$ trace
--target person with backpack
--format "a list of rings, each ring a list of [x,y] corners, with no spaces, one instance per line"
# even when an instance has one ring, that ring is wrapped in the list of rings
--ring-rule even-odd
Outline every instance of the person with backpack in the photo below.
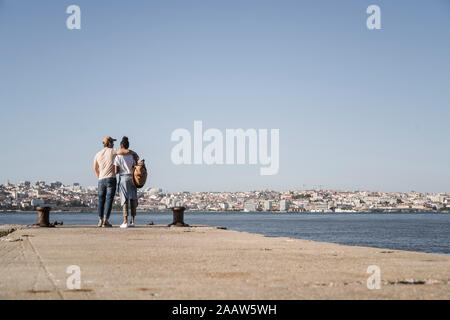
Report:
[[[118,184],[118,191],[120,198],[121,205],[123,209],[123,223],[119,226],[122,228],[134,227],[136,211],[138,205],[137,188],[134,182],[134,169],[137,162],[133,155],[126,154],[116,156],[114,163],[115,173],[119,175]],[[125,153],[129,148],[129,140],[127,137],[123,137],[120,144],[122,153]],[[130,212],[130,224],[128,224],[128,216]]]
[[[130,150],[124,150],[114,149],[114,142],[117,140],[108,136],[103,139],[103,149],[97,153],[94,159],[94,171],[98,179],[98,194],[99,198],[98,203],[98,208],[99,220],[98,227],[113,227],[109,222],[110,213],[111,212],[117,185],[116,176],[114,172],[114,162],[117,155],[128,155],[135,158],[136,162],[139,158],[136,153]]]

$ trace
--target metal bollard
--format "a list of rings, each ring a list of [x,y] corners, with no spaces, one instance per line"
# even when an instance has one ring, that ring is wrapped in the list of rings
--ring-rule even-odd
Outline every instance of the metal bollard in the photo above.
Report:
[[[184,222],[184,211],[187,209],[184,207],[174,207],[172,208],[173,212],[173,222],[167,226],[169,226],[169,227],[173,226],[180,227],[189,227],[189,225],[185,223]]]
[[[50,212],[51,208],[49,207],[37,207],[36,209],[38,212],[38,225],[41,227],[51,227],[49,219],[50,217]]]

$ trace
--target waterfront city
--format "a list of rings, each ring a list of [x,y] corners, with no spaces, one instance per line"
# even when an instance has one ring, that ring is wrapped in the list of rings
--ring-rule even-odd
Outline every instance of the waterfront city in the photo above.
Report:
[[[184,206],[191,211],[209,212],[213,211],[274,212],[417,212],[450,212],[450,195],[443,193],[397,192],[363,191],[319,190],[297,190],[279,191],[265,190],[234,192],[168,192],[158,188],[147,188],[139,191],[139,211],[164,211],[176,206]],[[0,186],[0,211],[28,211],[33,210],[38,206],[50,206],[54,210],[87,212],[96,210],[97,204],[97,187],[84,187],[77,183],[66,185],[60,182],[53,182],[37,181],[33,183],[25,180],[17,184],[6,183]],[[119,197],[115,198],[115,209],[119,210]]]

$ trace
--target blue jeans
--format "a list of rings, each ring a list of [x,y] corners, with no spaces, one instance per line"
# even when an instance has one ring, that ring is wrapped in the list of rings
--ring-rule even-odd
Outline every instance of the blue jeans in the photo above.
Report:
[[[116,191],[117,182],[116,178],[106,178],[98,181],[98,193],[99,197],[98,208],[98,212],[100,219],[104,218],[109,219]]]

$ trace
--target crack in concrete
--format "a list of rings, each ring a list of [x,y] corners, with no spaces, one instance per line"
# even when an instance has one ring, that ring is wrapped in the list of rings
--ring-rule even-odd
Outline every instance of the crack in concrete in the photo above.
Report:
[[[57,285],[55,279],[54,281],[53,277],[45,265],[41,257],[29,238],[30,237],[26,237],[27,242],[29,243],[33,251],[37,257],[39,261],[41,267],[45,272],[48,278],[54,287],[59,297],[64,300],[64,296],[63,295],[59,289]]]

